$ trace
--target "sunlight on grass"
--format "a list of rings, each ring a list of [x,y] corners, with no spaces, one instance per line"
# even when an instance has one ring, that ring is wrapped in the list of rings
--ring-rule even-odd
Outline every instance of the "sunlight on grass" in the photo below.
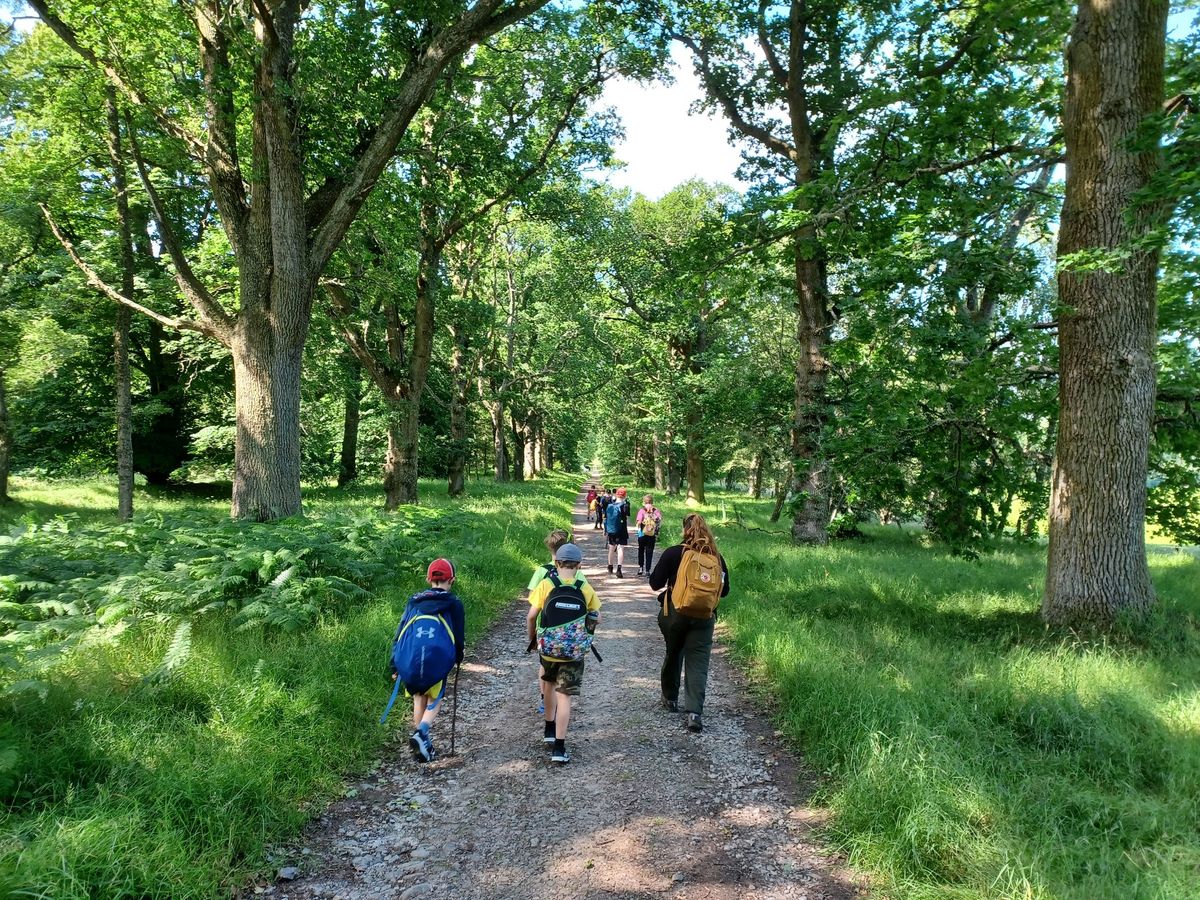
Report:
[[[1200,896],[1200,656],[1200,566],[1189,552],[1151,553],[1150,561],[1161,604],[1150,622],[1115,635],[1090,637],[1046,631],[1039,618],[1045,548],[1008,546],[973,563],[924,546],[913,532],[869,527],[866,540],[819,548],[792,548],[786,535],[746,529],[787,530],[766,520],[770,505],[715,492],[706,510],[731,569],[732,592],[720,611],[739,657],[777,694],[780,725],[818,771],[827,773],[821,796],[835,812],[829,833],[857,865],[873,873],[882,894],[905,898],[1050,897],[1082,900]],[[662,545],[677,541],[683,504],[660,498],[670,525]]]

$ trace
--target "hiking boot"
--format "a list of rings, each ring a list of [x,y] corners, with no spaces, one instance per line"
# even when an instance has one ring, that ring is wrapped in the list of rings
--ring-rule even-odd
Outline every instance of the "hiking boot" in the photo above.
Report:
[[[570,762],[571,757],[565,746],[565,742],[556,742],[551,757],[551,763],[562,765]]]
[[[660,702],[663,708],[672,713],[676,713],[680,711],[676,700],[672,700],[663,695]]]
[[[543,740],[545,745],[551,747],[556,743],[555,724],[553,721],[545,721],[544,736]]]
[[[703,730],[702,720],[700,714],[694,713],[689,713],[687,717],[686,726],[687,730],[691,732],[698,733]]]
[[[616,568],[616,578],[623,578],[622,567],[618,565]]]
[[[612,565],[608,565],[607,570],[609,574],[612,574],[614,570]]]

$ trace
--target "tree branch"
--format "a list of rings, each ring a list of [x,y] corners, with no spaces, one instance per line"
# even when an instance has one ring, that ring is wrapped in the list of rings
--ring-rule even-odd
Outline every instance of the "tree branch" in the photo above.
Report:
[[[142,305],[120,293],[109,285],[82,259],[69,239],[61,232],[48,208],[44,204],[38,203],[40,208],[53,234],[78,268],[85,276],[89,284],[110,299],[141,313],[161,324],[175,329],[196,331],[229,346],[223,335],[215,331],[206,323],[200,321],[170,317]]]
[[[174,230],[171,225],[160,197],[149,176],[131,123],[127,118],[127,127],[132,153],[141,182],[150,202],[162,241],[172,261],[175,279],[185,298],[207,325],[224,336],[221,340],[227,346],[231,345],[235,322],[213,296],[191,267]]]
[[[786,89],[789,79],[789,73],[782,65],[766,30],[766,9],[770,4],[770,0],[759,0],[757,28],[759,43],[772,73],[780,87]]]
[[[478,0],[455,22],[435,34],[428,45],[402,77],[403,86],[391,104],[391,109],[346,177],[339,191],[319,222],[307,223],[312,234],[310,258],[313,274],[321,272],[344,236],[393,154],[413,117],[430,96],[443,70],[466,49],[544,6],[550,0],[524,0],[497,12],[503,0]]]
[[[31,5],[45,24],[79,56],[102,71],[106,76],[134,105],[147,110],[166,133],[182,141],[187,147],[190,155],[199,160],[203,160],[206,154],[204,141],[191,133],[165,112],[152,104],[144,92],[139,90],[124,77],[112,63],[81,43],[76,33],[67,23],[51,10],[46,0],[28,0]]]
[[[671,33],[671,38],[689,47],[696,59],[696,65],[702,80],[711,96],[721,105],[732,126],[744,135],[762,144],[766,149],[794,162],[797,155],[795,149],[763,127],[750,122],[745,118],[730,94],[722,89],[716,80],[707,52],[700,43],[688,36],[678,33]]]

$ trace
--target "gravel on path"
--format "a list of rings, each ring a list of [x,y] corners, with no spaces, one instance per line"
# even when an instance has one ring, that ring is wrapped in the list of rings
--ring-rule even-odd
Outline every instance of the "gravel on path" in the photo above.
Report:
[[[636,545],[624,580],[607,574],[603,534],[588,523],[582,493],[574,509],[575,540],[584,551],[584,571],[604,602],[596,642],[604,661],[587,658],[582,694],[573,707],[568,743],[573,759],[567,766],[551,767],[537,710],[537,658],[525,652],[525,599],[515,603],[470,651],[459,681],[457,756],[448,757],[450,709],[444,709],[433,731],[442,756],[431,764],[416,764],[409,754],[406,710],[396,707],[396,736],[376,769],[314,823],[297,846],[281,850],[281,880],[252,887],[252,893],[290,900],[399,898],[529,900],[672,897],[706,900],[846,900],[866,894],[861,882],[818,839],[823,813],[804,802],[811,780],[771,726],[768,716],[719,643],[714,650],[702,734],[687,733],[682,716],[661,708],[658,674],[663,652],[653,593],[636,573]]]

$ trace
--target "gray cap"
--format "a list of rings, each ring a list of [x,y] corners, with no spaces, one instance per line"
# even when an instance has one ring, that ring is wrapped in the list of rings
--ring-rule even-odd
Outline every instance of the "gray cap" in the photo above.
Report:
[[[568,543],[559,547],[556,553],[556,562],[563,564],[579,564],[582,560],[582,553],[579,547],[573,543]]]

